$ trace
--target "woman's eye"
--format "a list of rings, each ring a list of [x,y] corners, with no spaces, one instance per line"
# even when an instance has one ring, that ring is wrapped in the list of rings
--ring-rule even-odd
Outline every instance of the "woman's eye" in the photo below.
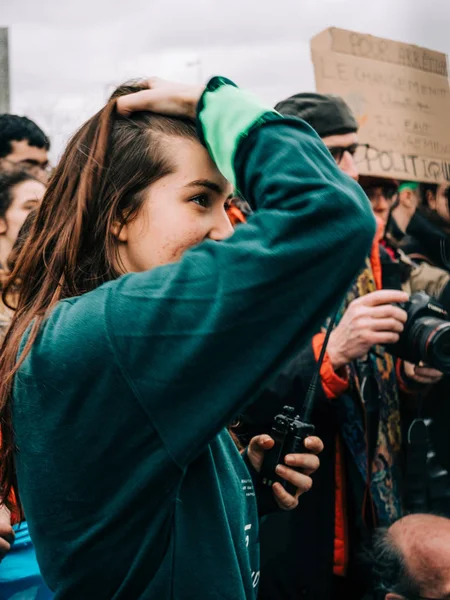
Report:
[[[203,208],[208,208],[211,206],[211,202],[208,196],[202,194],[191,198],[191,201],[195,203]]]

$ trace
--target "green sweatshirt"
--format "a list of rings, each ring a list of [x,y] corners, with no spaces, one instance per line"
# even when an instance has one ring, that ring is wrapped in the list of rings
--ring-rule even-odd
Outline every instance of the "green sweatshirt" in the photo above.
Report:
[[[281,117],[223,79],[212,79],[199,105],[198,121],[202,137],[222,172],[234,182],[256,212],[248,224],[240,227],[232,238],[222,242],[207,241],[186,253],[180,262],[137,274],[128,274],[85,295],[60,302],[47,319],[34,346],[16,376],[13,398],[13,420],[18,450],[16,457],[20,492],[42,573],[57,599],[74,600],[195,599],[254,600],[259,579],[258,528],[255,494],[247,467],[224,428],[316,330],[335,307],[362,266],[376,229],[368,200],[359,186],[340,171],[315,132],[301,120]]]

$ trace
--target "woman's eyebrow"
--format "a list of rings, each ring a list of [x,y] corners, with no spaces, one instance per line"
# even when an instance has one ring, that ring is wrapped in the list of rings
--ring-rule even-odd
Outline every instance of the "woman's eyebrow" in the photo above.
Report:
[[[223,194],[223,189],[221,186],[214,182],[208,179],[203,179],[199,180],[196,180],[189,183],[185,186],[183,187],[196,187],[200,186],[205,187],[219,194]]]

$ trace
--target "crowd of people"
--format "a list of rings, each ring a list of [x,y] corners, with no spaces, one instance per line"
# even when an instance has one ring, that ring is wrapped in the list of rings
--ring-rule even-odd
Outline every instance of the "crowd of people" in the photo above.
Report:
[[[450,326],[450,182],[397,181],[358,174],[358,123],[349,106],[338,96],[301,92],[269,108],[222,76],[213,78],[204,88],[154,80],[118,87],[105,106],[75,133],[55,169],[49,164],[50,139],[27,117],[0,115],[0,400],[1,455],[0,598],[112,599],[353,600],[445,599],[450,595],[450,457],[447,430],[449,422]],[[288,446],[290,432],[303,419],[315,427],[299,444]],[[305,413],[306,397],[313,408]]]

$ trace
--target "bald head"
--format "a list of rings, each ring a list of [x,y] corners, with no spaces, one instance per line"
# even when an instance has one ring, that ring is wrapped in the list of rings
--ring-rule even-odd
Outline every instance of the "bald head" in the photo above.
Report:
[[[412,599],[420,597],[440,600],[450,598],[450,519],[424,514],[416,514],[404,517],[396,522],[389,528],[380,528],[375,534],[372,551],[368,558],[372,566],[374,590],[379,598],[386,600]]]
[[[421,595],[434,598],[444,598],[450,595],[450,520],[446,518],[427,514],[413,514],[400,519],[389,528],[388,535],[391,542],[400,552],[404,559],[405,567],[414,578],[421,590]]]

